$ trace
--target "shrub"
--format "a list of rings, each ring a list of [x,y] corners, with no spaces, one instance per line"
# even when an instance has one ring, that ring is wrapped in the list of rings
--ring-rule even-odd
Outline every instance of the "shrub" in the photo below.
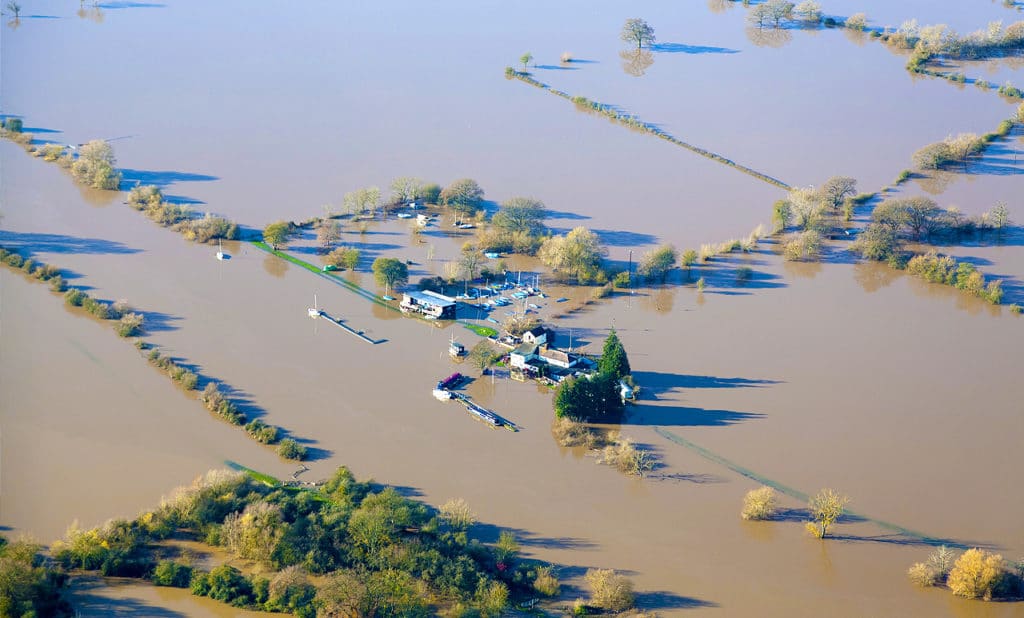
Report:
[[[559,579],[552,573],[552,567],[548,566],[544,566],[535,568],[535,577],[532,585],[535,592],[544,596],[551,597],[558,596],[561,589]]]
[[[24,261],[21,255],[11,252],[5,258],[5,262],[10,266],[16,268],[20,268]]]
[[[269,425],[258,419],[254,419],[245,425],[244,428],[249,435],[255,440],[263,444],[274,444],[278,439],[278,428],[272,425]]]
[[[158,586],[165,586],[181,588],[188,588],[192,579],[193,569],[187,565],[179,564],[170,560],[166,560],[159,563],[154,570],[152,577],[153,583]]]
[[[747,520],[766,520],[771,519],[775,512],[776,506],[776,495],[774,489],[764,485],[763,487],[749,491],[744,498],[741,514],[742,519]]]
[[[782,246],[784,259],[791,261],[814,261],[820,258],[820,253],[822,245],[822,236],[817,230],[809,229],[795,236],[792,236],[784,240]]]
[[[596,300],[605,298],[611,295],[613,290],[613,285],[610,281],[609,283],[594,288],[591,293],[592,298]]]
[[[62,276],[58,275],[49,280],[49,284],[52,291],[59,293],[63,293],[66,289],[66,283]]]
[[[148,207],[156,207],[161,205],[164,201],[164,197],[160,188],[155,185],[137,185],[129,191],[128,198],[128,204],[134,208],[139,210],[143,210]]]
[[[888,260],[900,251],[900,243],[896,233],[891,226],[878,223],[873,223],[868,225],[856,240],[851,244],[850,249],[866,259],[881,261]]]
[[[21,133],[23,130],[23,123],[22,119],[18,118],[8,118],[3,121],[3,128],[13,133]]]
[[[1009,310],[1011,314],[1020,315],[1024,310],[1020,305],[1014,303],[1009,306]]]
[[[144,319],[143,315],[136,313],[127,313],[122,315],[115,329],[118,335],[122,337],[133,337],[141,334]]]
[[[175,378],[185,390],[194,390],[198,383],[198,374],[184,368]]]
[[[616,274],[612,279],[612,285],[616,288],[620,289],[624,288],[628,288],[631,286],[630,275],[628,271],[623,271]]]
[[[215,600],[237,606],[245,606],[250,604],[253,599],[251,583],[241,573],[238,569],[228,565],[222,565],[213,569],[207,576],[208,588],[205,595]]]
[[[468,503],[463,498],[455,498],[447,501],[439,507],[439,516],[443,520],[452,528],[459,531],[467,531],[476,521],[476,516],[471,509]]]
[[[328,253],[325,259],[326,263],[334,266],[338,268],[342,268],[354,270],[358,264],[360,257],[360,250],[353,248],[338,248]]]
[[[738,285],[743,285],[751,279],[753,273],[752,269],[748,266],[742,266],[737,269],[736,274],[736,280]]]
[[[929,587],[934,586],[939,582],[935,572],[927,565],[923,563],[916,563],[908,569],[908,576],[913,583],[920,587]]]
[[[648,451],[637,448],[629,438],[621,439],[614,437],[611,444],[606,445],[598,457],[598,463],[609,465],[626,474],[640,476],[646,471],[653,469],[655,465],[654,456]]]
[[[558,444],[565,447],[575,447],[582,446],[588,449],[591,449],[598,445],[600,441],[597,434],[584,424],[566,417],[556,417],[552,427],[552,432],[555,439]]]
[[[233,240],[239,237],[239,228],[237,224],[224,218],[207,213],[204,217],[197,219],[187,218],[177,224],[176,229],[188,240],[196,242],[205,243],[218,239]]]
[[[280,443],[277,450],[278,454],[285,459],[301,461],[306,459],[308,455],[306,447],[301,445],[291,438],[284,438]]]
[[[1002,581],[1006,576],[1006,565],[1002,556],[975,548],[966,551],[955,563],[949,574],[947,582],[954,595],[960,596],[971,599],[980,598],[987,600],[992,599]]]
[[[591,604],[606,610],[618,612],[626,610],[632,607],[635,601],[632,582],[625,577],[617,574],[612,569],[588,569],[584,578],[591,592]]]
[[[857,13],[848,17],[845,22],[846,27],[856,30],[862,31],[866,29],[867,21],[865,13]]]

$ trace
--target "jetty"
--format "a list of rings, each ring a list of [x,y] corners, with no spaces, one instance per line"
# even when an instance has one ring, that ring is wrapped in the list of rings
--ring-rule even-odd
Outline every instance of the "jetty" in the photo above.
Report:
[[[492,428],[504,428],[517,433],[520,429],[515,423],[476,403],[468,396],[453,389],[460,385],[465,378],[460,374],[456,373],[440,381],[432,392],[434,397],[442,401],[454,399],[465,406],[469,414]]]
[[[361,332],[354,329],[345,324],[341,319],[335,318],[329,314],[321,310],[320,316],[336,326],[365,342],[375,345],[379,342],[369,338]]]
[[[364,335],[363,332],[357,331],[344,323],[340,318],[336,318],[332,316],[325,311],[321,310],[317,307],[315,302],[314,307],[308,309],[308,315],[312,318],[322,318],[346,332],[372,345],[382,342],[371,339]]]

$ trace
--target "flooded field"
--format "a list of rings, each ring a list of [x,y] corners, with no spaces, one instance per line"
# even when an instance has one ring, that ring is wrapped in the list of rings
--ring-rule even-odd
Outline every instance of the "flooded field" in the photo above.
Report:
[[[558,331],[558,343],[597,354],[610,326],[619,331],[643,394],[620,430],[657,453],[662,465],[643,480],[628,478],[552,440],[550,390],[453,364],[445,352],[451,336],[470,346],[479,339],[457,323],[446,328],[407,318],[243,242],[225,243],[230,260],[216,261],[213,246],[191,244],[121,204],[124,196],[81,190],[64,172],[0,141],[1,245],[18,247],[71,272],[71,283],[106,301],[125,298],[146,315],[149,340],[231,389],[250,414],[282,427],[311,448],[308,478],[324,478],[342,464],[434,505],[462,496],[480,517],[476,532],[487,541],[511,527],[528,555],[558,564],[567,601],[583,594],[581,575],[589,567],[619,568],[635,580],[640,606],[663,614],[1024,617],[1021,603],[979,603],[912,587],[904,573],[937,543],[993,548],[1012,560],[1024,555],[1024,504],[1016,459],[1024,432],[1017,353],[1023,319],[952,289],[922,282],[878,264],[781,262],[774,242],[695,270],[709,285],[702,294],[674,273],[671,284],[618,295],[571,313],[590,293],[551,287],[538,312]],[[539,79],[626,108],[680,136],[795,184],[814,183],[833,173],[855,175],[866,191],[891,181],[918,147],[952,132],[992,130],[1012,109],[993,94],[907,76],[902,59],[874,42],[858,46],[840,32],[798,32],[780,49],[751,43],[738,8],[719,14],[704,6],[641,7],[665,44],[723,47],[733,52],[660,53],[641,79],[621,72],[617,33],[626,14],[567,4],[494,16],[495,2],[456,7],[310,4],[290,20],[268,5],[215,4],[174,4],[100,9],[104,19],[28,19],[4,37],[2,50],[23,60],[5,67],[4,111],[59,131],[38,137],[66,142],[112,137],[127,178],[150,183],[255,227],[277,218],[306,219],[351,189],[410,173],[435,181],[474,176],[495,200],[523,193],[546,201],[560,230],[581,224],[601,230],[617,263],[663,240],[685,247],[740,235],[767,218],[781,191],[714,162],[576,110],[564,100],[502,77],[500,70],[528,49],[552,67],[566,49],[589,61],[576,70],[536,68]],[[88,525],[138,512],[175,486],[229,460],[285,478],[295,467],[207,413],[104,325],[65,309],[57,295],[5,269],[0,271],[1,525],[50,542],[75,518]],[[825,544],[804,534],[800,501],[783,498],[788,515],[773,523],[743,523],[738,515],[744,492],[756,486],[739,468],[808,494],[830,486],[852,496],[854,512]],[[1012,139],[978,163],[972,173],[903,187],[976,215],[1004,199],[1016,221],[1024,220]],[[381,254],[411,259],[413,278],[438,272],[472,234],[454,235],[436,226],[415,243],[405,223],[394,218],[343,234],[365,252],[354,281],[375,291],[368,262]],[[246,615],[181,591],[83,579],[73,592],[83,615]],[[456,405],[429,397],[435,381],[456,370],[476,377],[466,392],[522,428],[518,433],[490,430]],[[1024,276],[1018,234],[1000,245],[957,248],[992,262],[983,271]],[[995,2],[977,1],[917,15],[921,22],[1015,15]],[[106,74],[158,76],[168,89],[101,86],[100,67]],[[380,343],[368,344],[306,313],[315,293],[319,307]],[[294,244],[294,255],[318,264],[309,234]],[[765,124],[744,110],[754,99],[777,122]],[[195,29],[189,46],[167,33],[187,22]],[[850,80],[863,85],[834,96],[821,94]],[[536,268],[531,260],[509,260],[510,270]],[[261,43],[271,30],[285,41],[269,48]],[[737,266],[752,268],[750,280],[736,280]],[[122,53],[146,42],[147,56]],[[826,59],[850,72],[830,74]]]

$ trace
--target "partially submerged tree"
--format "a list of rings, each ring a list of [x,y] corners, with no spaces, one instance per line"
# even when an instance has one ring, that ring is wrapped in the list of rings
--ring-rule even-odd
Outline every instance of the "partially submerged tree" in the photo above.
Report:
[[[264,242],[269,245],[276,251],[287,242],[292,233],[291,226],[288,222],[282,220],[267,225],[264,230],[263,235]]]
[[[378,285],[384,286],[387,291],[398,286],[403,285],[408,282],[408,268],[405,263],[395,258],[378,257],[374,261],[371,268]]]
[[[442,190],[439,197],[443,204],[462,216],[472,216],[481,208],[484,192],[475,180],[465,178],[454,181]]]
[[[947,582],[954,595],[970,599],[981,598],[985,600],[991,600],[996,594],[1000,585],[1008,575],[1005,561],[1002,556],[975,548],[966,551],[955,563],[949,573]]]
[[[328,251],[337,243],[340,238],[340,226],[338,221],[329,218],[321,219],[317,227],[317,240],[323,250]]]
[[[741,515],[742,519],[747,520],[768,520],[774,515],[777,503],[775,491],[772,487],[763,486],[757,489],[751,490],[745,495]]]
[[[583,227],[577,227],[564,236],[556,236],[547,239],[541,247],[538,255],[541,261],[553,269],[564,271],[582,283],[586,283],[597,276],[606,250],[595,233]]]
[[[678,253],[674,246],[667,244],[646,253],[641,259],[637,269],[639,275],[652,280],[664,281],[668,273],[675,265],[678,259]]]
[[[391,202],[397,204],[409,202],[417,198],[423,186],[423,181],[416,177],[405,176],[396,178],[392,182],[390,187],[391,191]]]
[[[812,521],[806,523],[806,530],[816,538],[823,539],[828,535],[832,527],[843,514],[846,506],[850,500],[847,496],[842,495],[831,489],[824,489],[809,499],[808,508]]]
[[[856,181],[854,178],[842,176],[835,176],[828,179],[822,186],[820,191],[822,198],[829,208],[837,212],[842,205],[845,199],[854,195],[856,191]]]
[[[119,188],[122,176],[115,168],[116,160],[112,147],[105,140],[93,140],[79,148],[78,156],[71,166],[72,173],[79,182],[96,189],[115,190]]]
[[[471,365],[479,370],[482,375],[489,366],[495,362],[499,357],[498,353],[495,349],[488,341],[484,340],[479,342],[472,348],[467,356],[467,359]]]
[[[638,49],[646,45],[649,46],[656,42],[654,30],[645,20],[638,18],[627,19],[620,34],[621,40],[628,43],[635,43]]]
[[[618,612],[624,611],[632,607],[635,601],[635,595],[633,591],[633,585],[630,580],[610,569],[589,569],[585,574],[584,578],[591,592],[591,603],[596,606],[609,611]]]
[[[524,72],[528,68],[529,64],[533,59],[533,55],[529,52],[525,52],[520,58],[520,62],[524,68]]]
[[[525,232],[533,235],[540,234],[545,231],[544,221],[547,216],[547,210],[543,202],[532,198],[522,197],[514,197],[502,203],[498,211],[492,219],[492,225],[503,231],[510,232]]]
[[[380,188],[373,186],[346,193],[343,198],[343,202],[344,206],[349,213],[356,215],[375,212],[380,203]]]

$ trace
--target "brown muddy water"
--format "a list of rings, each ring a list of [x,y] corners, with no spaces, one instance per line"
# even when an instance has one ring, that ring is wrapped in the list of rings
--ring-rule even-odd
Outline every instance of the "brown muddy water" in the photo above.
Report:
[[[904,572],[931,548],[865,520],[842,523],[837,539],[824,543],[805,537],[798,513],[774,523],[749,524],[737,517],[743,494],[755,483],[654,431],[659,427],[776,482],[810,493],[829,485],[851,495],[856,512],[960,545],[994,547],[1011,559],[1024,555],[1024,506],[1016,458],[1024,433],[1017,359],[1023,318],[875,264],[781,264],[768,242],[757,253],[703,266],[707,291],[677,285],[637,290],[553,321],[561,340],[595,353],[611,325],[619,330],[644,393],[621,430],[658,453],[664,465],[645,480],[626,478],[581,453],[557,447],[550,435],[551,397],[544,389],[500,377],[476,379],[468,393],[522,427],[519,433],[491,430],[428,394],[436,380],[458,369],[444,354],[451,334],[471,345],[477,338],[462,327],[438,328],[391,313],[307,272],[237,242],[224,245],[232,259],[218,263],[212,247],[191,245],[122,205],[120,197],[79,190],[63,172],[4,141],[0,146],[4,221],[0,244],[25,247],[78,276],[72,282],[107,300],[125,298],[147,314],[152,341],[236,390],[265,421],[283,426],[315,450],[310,478],[324,477],[342,463],[433,504],[464,496],[479,514],[483,538],[495,539],[498,526],[515,529],[528,555],[556,563],[572,587],[587,567],[620,568],[636,581],[640,605],[666,614],[1022,616],[1022,604],[983,604],[911,587]],[[499,70],[528,48],[553,60],[561,50],[606,50],[579,71],[587,80],[615,68],[616,33],[624,16],[570,6],[546,7],[547,22],[518,10],[498,24],[489,5],[455,8],[307,6],[286,22],[271,7],[224,5],[108,9],[101,24],[72,16],[26,22],[2,40],[23,61],[5,67],[5,111],[31,113],[28,121],[66,130],[60,141],[136,135],[114,143],[128,173],[254,225],[279,217],[306,218],[349,189],[408,173],[442,180],[473,175],[496,197],[530,193],[566,214],[565,227],[582,224],[620,233],[612,259],[661,239],[687,245],[740,236],[764,216],[778,191],[730,170],[575,110],[559,98],[501,78]],[[0,524],[50,541],[75,517],[85,525],[136,513],[203,470],[230,460],[283,477],[293,469],[243,433],[209,417],[106,326],[71,313],[44,287],[5,270],[0,277],[2,469]],[[926,88],[930,122],[911,122],[887,102],[841,122],[839,145],[829,144],[801,184],[831,173],[861,173],[888,182],[919,145],[961,130],[987,131],[1010,113],[1006,104],[937,82],[909,82],[900,59],[874,43],[859,48],[827,33],[798,33],[782,50],[748,47],[742,23],[699,6],[673,8],[708,36],[700,45],[743,45],[741,54],[660,54],[648,75],[610,93],[627,98],[660,68],[725,55],[754,73],[795,49],[867,61],[889,89]],[[145,585],[95,587],[75,592],[101,615],[118,602],[146,613],[235,615],[234,610]],[[91,81],[97,65],[68,50],[84,48],[121,69],[116,75],[158,74],[174,87],[162,92],[125,86],[115,95]],[[394,220],[346,238],[361,244],[367,258],[413,251],[405,225]],[[797,146],[771,158],[733,127],[720,133],[747,165],[813,159]],[[305,314],[315,292],[322,308],[383,343],[373,347]],[[964,190],[987,211],[1005,189],[985,179]],[[653,5],[644,10],[668,43],[682,37]],[[775,112],[803,99],[791,89],[760,97]],[[260,46],[260,27],[307,45]],[[694,219],[677,215],[666,196],[704,207]],[[187,21],[195,43],[184,47],[165,33]],[[436,234],[438,257],[452,256],[460,240]],[[755,271],[750,281],[737,283],[734,270],[745,263]],[[1013,247],[1004,263],[1019,272],[1023,255]],[[121,52],[149,40],[147,56]],[[551,298],[541,315],[565,312]],[[74,107],[57,93],[81,91]],[[877,149],[881,135],[900,145]],[[366,268],[355,276],[372,289]]]

